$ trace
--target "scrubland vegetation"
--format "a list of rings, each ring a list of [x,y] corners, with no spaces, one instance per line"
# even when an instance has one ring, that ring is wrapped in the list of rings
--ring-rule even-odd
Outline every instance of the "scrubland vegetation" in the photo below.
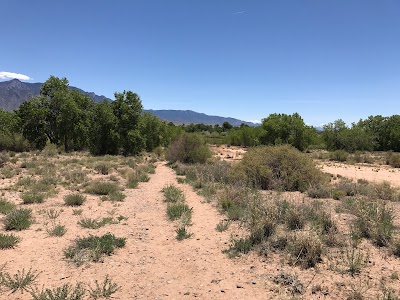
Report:
[[[131,92],[116,93],[114,102],[93,103],[88,97],[68,88],[68,80],[51,77],[41,88],[41,95],[24,104],[14,113],[0,112],[0,156],[1,189],[0,206],[0,252],[15,251],[28,239],[26,232],[44,232],[46,239],[68,240],[68,245],[58,254],[68,266],[75,268],[87,267],[118,255],[130,241],[130,236],[112,233],[134,215],[117,215],[118,206],[131,200],[127,195],[129,190],[140,189],[141,184],[150,183],[160,161],[166,161],[176,171],[177,183],[158,188],[165,211],[161,214],[174,229],[174,242],[180,245],[194,241],[193,217],[196,213],[180,185],[189,184],[206,201],[205,205],[216,208],[222,218],[213,225],[218,235],[230,233],[231,237],[222,250],[228,260],[256,252],[262,264],[273,264],[278,269],[268,281],[284,288],[288,296],[297,298],[315,296],[354,299],[399,299],[399,278],[396,272],[378,265],[387,259],[395,269],[399,267],[400,247],[399,217],[400,190],[386,182],[372,182],[362,179],[355,180],[322,172],[316,163],[332,161],[353,165],[389,165],[393,168],[400,168],[400,117],[396,115],[390,117],[372,116],[348,127],[341,119],[326,125],[321,132],[305,124],[300,115],[272,114],[264,119],[260,126],[252,127],[244,125],[236,128],[225,122],[222,126],[196,125],[178,126],[163,122],[148,114],[144,114],[139,96]],[[103,282],[95,281],[95,286],[80,282],[63,284],[57,287],[39,287],[40,273],[29,266],[14,273],[7,270],[7,265],[0,267],[0,293],[27,293],[34,299],[93,299],[108,298],[122,288],[107,275]],[[214,156],[209,147],[209,143],[246,146],[246,151],[242,159],[228,162]],[[97,213],[100,206],[108,207],[107,215]],[[68,218],[74,218],[73,225],[65,225]],[[315,276],[326,279],[314,284]],[[81,230],[82,236],[68,234]],[[329,278],[339,278],[334,282],[325,283]],[[308,283],[301,276],[312,277]]]

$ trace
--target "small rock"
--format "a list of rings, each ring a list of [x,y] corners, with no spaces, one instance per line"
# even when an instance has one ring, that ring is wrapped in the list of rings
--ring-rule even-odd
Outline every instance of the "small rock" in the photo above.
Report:
[[[221,293],[225,293],[225,290],[223,289],[220,290]]]
[[[185,292],[184,295],[190,295],[190,292]]]
[[[239,283],[237,283],[236,286],[238,289],[243,288],[243,285]]]

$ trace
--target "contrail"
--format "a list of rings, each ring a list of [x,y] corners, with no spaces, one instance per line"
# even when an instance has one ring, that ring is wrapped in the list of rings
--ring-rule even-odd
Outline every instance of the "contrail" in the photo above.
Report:
[[[241,14],[246,12],[244,11],[237,11],[239,12],[231,13],[235,15],[236,14]]]

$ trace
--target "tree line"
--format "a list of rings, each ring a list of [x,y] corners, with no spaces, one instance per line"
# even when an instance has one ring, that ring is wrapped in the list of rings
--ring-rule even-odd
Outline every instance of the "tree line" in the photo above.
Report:
[[[41,87],[39,96],[35,97],[24,103],[15,112],[7,112],[0,110],[0,150],[4,149],[18,151],[33,149],[43,150],[47,142],[63,148],[66,153],[72,150],[84,150],[89,149],[92,154],[97,155],[112,154],[135,155],[144,150],[151,151],[157,147],[166,145],[183,130],[179,127],[163,122],[153,115],[143,112],[143,107],[140,98],[135,92],[125,91],[121,93],[115,93],[115,100],[111,102],[107,101],[96,103],[86,95],[69,88],[68,79],[51,76]]]
[[[15,112],[6,112],[0,109],[0,150],[26,151],[32,149],[42,150],[49,143],[63,148],[65,152],[76,150],[88,150],[95,155],[114,154],[135,155],[144,150],[151,151],[160,146],[166,146],[177,136],[185,132],[192,134],[201,133],[211,142],[217,141],[233,145],[246,146],[289,144],[302,151],[312,146],[332,150],[345,150],[351,152],[358,150],[373,151],[400,151],[400,115],[394,115],[389,117],[371,116],[349,126],[341,119],[325,125],[320,133],[316,128],[307,125],[298,113],[290,114],[271,114],[262,120],[262,125],[253,127],[243,124],[237,128],[226,122],[221,125],[194,124],[177,126],[172,123],[167,123],[148,113],[144,113],[140,97],[135,92],[127,91],[114,93],[115,100],[96,103],[86,95],[69,88],[68,79],[51,76],[41,87],[40,95],[25,102]]]

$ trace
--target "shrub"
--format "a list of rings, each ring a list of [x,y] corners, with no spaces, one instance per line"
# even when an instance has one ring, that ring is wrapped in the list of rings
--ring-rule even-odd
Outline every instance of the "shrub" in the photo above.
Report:
[[[311,186],[320,184],[324,181],[324,177],[321,171],[316,168],[314,163],[307,155],[288,145],[281,146],[260,146],[249,150],[244,156],[242,160],[231,169],[231,180],[235,182],[242,182],[256,188],[281,190],[290,191],[304,191]]]
[[[184,195],[182,191],[178,188],[172,185],[168,185],[162,189],[163,195],[164,193],[164,198],[166,202],[174,203],[184,201]]]
[[[102,236],[91,236],[84,238],[80,238],[75,241],[75,245],[68,248],[64,250],[64,254],[66,258],[73,260],[77,265],[81,265],[84,261],[90,261],[97,262],[101,260],[102,256],[107,255],[111,255],[116,248],[121,248],[125,246],[126,240],[125,238],[116,238],[112,233],[108,233]]]
[[[306,222],[306,218],[304,213],[302,210],[297,207],[292,206],[287,212],[286,215],[286,224],[289,230],[296,230],[303,229],[304,226]]]
[[[5,249],[14,248],[15,245],[19,242],[20,242],[20,238],[12,234],[6,234],[0,233],[0,249]]]
[[[118,192],[112,192],[112,193],[108,195],[103,196],[102,195],[100,199],[103,201],[121,202],[122,201],[126,198],[126,195],[121,192],[117,191]]]
[[[30,291],[33,300],[83,300],[85,295],[86,291],[82,283],[78,283],[74,286],[66,282],[63,286],[52,289],[47,288],[41,291],[35,290]]]
[[[53,225],[53,227],[49,229],[47,229],[47,233],[50,235],[48,236],[59,237],[63,236],[66,232],[65,226],[59,224],[57,225]]]
[[[87,187],[86,192],[90,194],[101,195],[109,195],[118,191],[120,189],[119,188],[117,184],[113,182],[98,181],[94,181]]]
[[[3,198],[0,198],[0,213],[3,214],[7,214],[16,208],[16,205],[11,202],[10,202]]]
[[[392,247],[392,251],[395,256],[400,257],[400,238],[397,238],[397,239],[393,241]]]
[[[328,186],[324,185],[318,185],[316,186],[311,186],[307,191],[307,195],[312,198],[318,198],[316,199],[325,198],[330,198],[331,196],[331,190]]]
[[[188,232],[185,226],[182,226],[177,229],[176,230],[177,235],[176,238],[178,241],[182,241],[181,240],[190,238],[192,235],[192,234]]]
[[[40,273],[31,269],[26,273],[24,268],[22,271],[18,270],[16,274],[12,274],[12,275],[7,272],[3,272],[0,274],[1,276],[1,285],[11,292],[12,293],[14,293],[19,290],[23,293],[25,291],[29,291],[30,287],[36,280]]]
[[[347,160],[349,153],[344,150],[335,150],[337,151],[330,152],[329,155],[330,160],[335,161],[341,162],[345,162]]]
[[[245,254],[249,252],[252,249],[253,245],[252,240],[248,238],[242,238],[238,239],[231,239],[231,243],[228,249],[224,250],[223,249],[223,253],[227,253],[230,257],[235,257],[240,255],[241,254]]]
[[[381,201],[358,201],[357,209],[356,214],[357,218],[354,223],[356,232],[358,233],[360,237],[371,238],[378,247],[388,246],[392,239],[394,228],[394,224],[393,222],[394,216],[392,208],[388,206],[385,202]]]
[[[104,175],[108,175],[109,173],[111,168],[109,164],[104,162],[99,162],[101,163],[96,164],[94,168],[94,170],[98,172],[100,174]]]
[[[211,152],[202,137],[198,135],[194,134],[184,133],[171,142],[166,151],[166,157],[170,162],[174,162],[178,161],[184,163],[205,163],[207,159],[211,157]]]
[[[292,236],[289,240],[287,248],[293,260],[293,263],[301,266],[304,268],[310,268],[314,266],[321,261],[322,249],[322,245],[320,241],[316,236],[306,233],[302,232]]]
[[[66,195],[64,198],[65,205],[70,206],[79,206],[83,204],[86,201],[86,197],[80,194],[68,194],[70,195]]]
[[[24,204],[30,204],[39,203],[43,203],[45,196],[43,193],[36,192],[32,192],[28,191],[21,194],[21,198],[22,198]]]
[[[400,154],[398,153],[394,153],[390,152],[387,156],[386,161],[387,164],[395,168],[400,168]]]
[[[111,295],[118,291],[120,288],[117,283],[112,282],[108,275],[107,275],[105,279],[100,285],[96,279],[95,282],[95,287],[93,287],[89,286],[89,294],[91,298],[92,299],[96,300],[97,299],[104,298],[108,298],[107,299],[111,297]]]
[[[216,230],[219,232],[222,232],[227,230],[228,229],[230,225],[230,221],[228,220],[229,221],[225,220],[220,221],[216,226]]]
[[[170,220],[174,220],[179,219],[182,215],[187,214],[191,214],[192,210],[187,204],[183,203],[172,203],[167,206],[167,213],[168,217]]]
[[[0,153],[0,168],[4,166],[10,159],[10,158],[7,152],[3,151],[1,152]]]
[[[78,221],[78,223],[81,227],[86,228],[93,229],[97,229],[106,225],[107,224],[115,224],[119,222],[115,221],[114,220],[114,219],[110,217],[108,217],[100,220],[88,218],[84,218]]]
[[[32,223],[32,219],[31,210],[22,208],[20,209],[16,209],[7,214],[5,220],[4,219],[5,229],[8,230],[19,230],[17,231],[23,230],[29,228]]]

